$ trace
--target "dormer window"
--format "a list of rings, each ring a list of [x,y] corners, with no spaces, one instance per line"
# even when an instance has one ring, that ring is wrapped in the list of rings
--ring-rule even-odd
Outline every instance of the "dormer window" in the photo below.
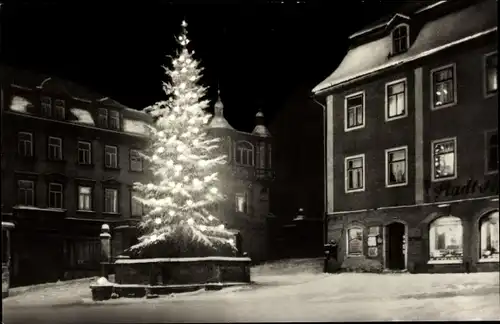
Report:
[[[98,123],[100,127],[104,127],[107,128],[108,126],[108,113],[107,109],[103,108],[99,108],[98,113]]]
[[[393,55],[399,54],[407,51],[409,47],[409,29],[408,25],[400,25],[394,29],[392,33],[393,51]]]
[[[109,113],[109,118],[110,116],[109,123],[110,121],[109,126],[111,129],[118,130],[120,129],[120,115],[118,111],[110,110]]]

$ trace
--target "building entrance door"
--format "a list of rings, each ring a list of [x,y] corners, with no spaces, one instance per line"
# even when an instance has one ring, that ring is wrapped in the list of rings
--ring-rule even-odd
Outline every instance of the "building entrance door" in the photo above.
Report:
[[[390,224],[386,227],[386,242],[387,246],[386,251],[386,268],[393,270],[402,270],[406,268],[405,261],[405,225],[399,222],[395,222]]]

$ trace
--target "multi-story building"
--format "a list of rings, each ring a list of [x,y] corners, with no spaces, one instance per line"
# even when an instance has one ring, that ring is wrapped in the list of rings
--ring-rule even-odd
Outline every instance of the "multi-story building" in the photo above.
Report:
[[[241,234],[242,241],[241,250],[248,253],[252,260],[256,262],[268,259],[272,240],[271,220],[269,216],[270,189],[274,174],[271,163],[272,145],[272,136],[264,124],[264,115],[260,110],[256,115],[256,125],[251,134],[234,129],[224,117],[223,112],[224,107],[219,94],[219,96],[214,108],[214,115],[210,121],[208,127],[211,135],[222,138],[222,148],[227,156],[227,163],[220,172],[220,178],[224,186],[223,190],[227,198],[225,202],[217,207],[217,212],[221,221],[225,222],[228,228],[236,230]]]
[[[129,230],[142,214],[142,207],[132,199],[132,186],[134,182],[143,180],[145,167],[137,152],[146,144],[145,123],[151,122],[148,115],[126,107],[112,99],[98,95],[70,82],[3,66],[1,70],[2,152],[1,174],[2,220],[9,220],[16,225],[11,234],[12,259],[11,270],[11,285],[19,285],[93,275],[99,271],[100,253],[99,234],[102,223],[109,224],[113,232],[112,244],[115,255],[133,242],[136,233]]]
[[[326,103],[326,182],[327,210],[325,222],[328,241],[335,239],[338,243],[340,261],[351,258],[379,260],[385,268],[424,272],[485,271],[499,269],[498,177],[497,18],[497,0],[456,1],[426,2],[422,5],[413,5],[352,35],[350,49],[336,70],[313,89],[316,98]]]

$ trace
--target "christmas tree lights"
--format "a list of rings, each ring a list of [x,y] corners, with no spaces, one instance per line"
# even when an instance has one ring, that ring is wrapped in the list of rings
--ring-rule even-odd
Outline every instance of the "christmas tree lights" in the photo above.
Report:
[[[209,138],[204,130],[211,116],[205,112],[209,102],[203,98],[207,89],[199,84],[202,69],[188,49],[187,24],[183,21],[181,34],[177,39],[180,48],[170,67],[163,67],[171,82],[164,82],[163,87],[168,99],[156,103],[146,109],[156,122],[150,128],[150,148],[140,154],[148,164],[153,180],[149,183],[134,183],[134,189],[138,194],[133,198],[145,206],[146,212],[139,225],[143,234],[139,239],[139,243],[131,247],[131,251],[140,251],[163,242],[162,248],[170,251],[157,252],[155,256],[183,256],[195,246],[207,247],[214,251],[222,248],[234,250],[234,234],[227,230],[212,212],[213,206],[223,201],[224,197],[219,190],[220,182],[217,175],[217,168],[226,163],[226,156],[221,154],[219,148],[219,138]],[[172,255],[174,249],[178,255]]]

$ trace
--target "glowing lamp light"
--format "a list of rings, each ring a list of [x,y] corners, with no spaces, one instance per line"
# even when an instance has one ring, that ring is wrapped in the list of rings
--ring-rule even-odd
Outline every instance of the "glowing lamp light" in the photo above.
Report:
[[[204,225],[200,225],[199,227],[200,231],[204,231],[208,228]]]
[[[213,221],[214,219],[214,218],[211,214],[208,218],[209,221]]]
[[[148,190],[152,190],[156,187],[152,184],[151,183],[147,184],[147,186],[146,186]]]
[[[165,148],[164,147],[160,147],[157,149],[157,153],[161,153],[160,154],[164,152],[165,150]]]
[[[162,223],[162,219],[158,217],[156,218],[155,219],[155,224],[159,225],[160,224]]]
[[[188,176],[184,176],[183,180],[186,182],[190,181],[189,180],[189,177]]]
[[[170,187],[175,187],[176,186],[175,182],[171,181],[168,183],[169,188]]]
[[[228,242],[232,245],[234,245],[235,241],[234,243],[234,239],[229,239]]]
[[[159,133],[158,131],[158,136],[163,137],[165,136],[165,132],[164,131],[160,131]]]
[[[178,164],[179,165],[175,165],[174,170],[178,171],[182,171],[183,168],[182,165]]]
[[[193,204],[193,201],[191,200],[187,200],[186,203],[189,207],[190,206]]]
[[[174,216],[175,214],[176,213],[172,210],[170,210],[169,213],[170,216]]]
[[[225,229],[225,225],[224,224],[220,224],[218,227],[218,229],[223,230]]]
[[[190,217],[187,221],[188,225],[193,225],[194,224],[194,220],[191,218]]]
[[[214,194],[216,194],[218,191],[218,189],[214,187],[210,189],[210,192]]]
[[[172,167],[174,165],[174,161],[172,160],[168,160],[166,163],[166,164],[168,167]]]

